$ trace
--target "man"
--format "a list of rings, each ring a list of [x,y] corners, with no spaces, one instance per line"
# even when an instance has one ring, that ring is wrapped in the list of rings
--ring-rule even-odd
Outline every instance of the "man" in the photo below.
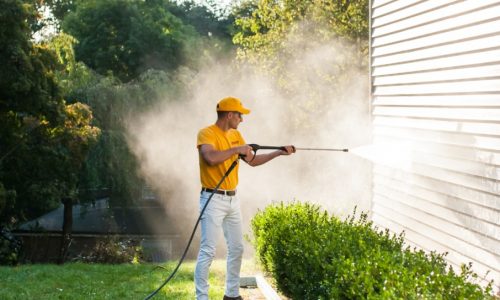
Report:
[[[226,286],[224,300],[242,299],[239,293],[239,280],[243,249],[243,243],[240,205],[236,192],[238,181],[238,167],[237,165],[220,186],[219,190],[215,193],[205,211],[201,221],[201,242],[195,272],[196,298],[200,300],[208,300],[208,280],[209,268],[215,254],[216,246],[216,240],[218,232],[222,227],[227,246],[227,259]],[[197,139],[197,146],[199,153],[200,176],[202,187],[200,199],[200,212],[209,197],[232,163],[237,160],[239,155],[243,155],[243,160],[251,166],[257,166],[265,163],[281,155],[289,155],[295,151],[294,146],[286,146],[286,152],[281,150],[254,156],[251,147],[246,144],[241,134],[237,131],[238,125],[243,121],[242,114],[249,114],[250,110],[244,107],[239,99],[232,97],[228,97],[221,100],[217,105],[217,121],[212,125],[200,130]]]

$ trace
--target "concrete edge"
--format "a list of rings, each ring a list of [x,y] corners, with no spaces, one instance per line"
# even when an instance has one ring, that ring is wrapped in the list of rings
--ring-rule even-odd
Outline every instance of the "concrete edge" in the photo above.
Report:
[[[278,294],[272,287],[265,279],[263,276],[259,275],[255,275],[256,283],[257,281],[257,286],[267,300],[282,300],[282,299]]]

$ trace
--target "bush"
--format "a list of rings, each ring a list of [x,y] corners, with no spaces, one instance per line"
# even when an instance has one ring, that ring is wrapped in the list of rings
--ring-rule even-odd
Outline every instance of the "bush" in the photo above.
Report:
[[[136,241],[130,239],[126,240],[119,240],[117,237],[111,236],[103,240],[98,241],[93,249],[86,255],[82,254],[75,258],[75,261],[80,261],[90,263],[104,263],[109,264],[132,263],[138,262],[142,260],[142,249]]]
[[[478,277],[471,270],[471,265],[463,265],[460,274],[455,273],[445,260],[443,254],[427,253],[404,247],[404,235],[392,235],[387,231],[378,231],[363,212],[358,218],[354,214],[343,221],[321,210],[318,206],[306,203],[295,203],[286,205],[282,203],[277,205],[272,205],[257,214],[252,221],[254,244],[259,260],[274,279],[279,291],[293,299],[487,299],[492,293],[492,283],[484,289],[470,280]]]
[[[20,250],[22,244],[20,240],[13,236],[11,232],[5,227],[0,228],[0,265],[14,265],[18,263]]]

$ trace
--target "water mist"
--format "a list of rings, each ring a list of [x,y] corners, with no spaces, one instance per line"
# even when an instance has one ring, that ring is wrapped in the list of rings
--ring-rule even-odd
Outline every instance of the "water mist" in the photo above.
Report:
[[[200,190],[196,136],[199,129],[214,123],[216,119],[215,105],[220,99],[227,96],[234,96],[242,99],[244,105],[252,110],[251,114],[245,115],[239,129],[247,143],[278,146],[292,144],[298,147],[349,148],[367,143],[369,118],[368,107],[368,76],[356,67],[351,70],[338,68],[339,63],[346,67],[345,45],[336,40],[312,48],[306,39],[299,42],[294,39],[291,60],[284,62],[289,77],[294,79],[286,90],[281,89],[273,78],[240,63],[237,68],[232,61],[218,61],[197,73],[180,73],[181,80],[189,82],[189,89],[181,100],[165,94],[165,101],[150,111],[128,121],[129,144],[140,161],[141,172],[148,183],[160,197],[167,215],[172,221],[173,231],[185,236],[189,234],[199,213],[199,196]],[[333,154],[321,151],[299,151],[292,156],[280,157],[264,165],[252,168],[241,161],[238,192],[242,205],[244,232],[250,233],[249,223],[256,211],[275,201],[307,201],[316,203],[333,213],[343,216],[352,212],[354,206],[366,211],[370,209],[371,175],[371,164],[362,158],[346,153]],[[343,85],[339,88],[332,84],[336,77],[342,77]],[[247,245],[246,253],[251,254],[251,248]],[[326,81],[324,74],[330,74]]]

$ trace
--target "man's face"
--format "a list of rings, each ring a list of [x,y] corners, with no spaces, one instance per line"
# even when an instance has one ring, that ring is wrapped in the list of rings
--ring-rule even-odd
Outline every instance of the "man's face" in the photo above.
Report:
[[[238,112],[230,112],[228,115],[229,123],[231,128],[233,129],[237,129],[238,125],[243,121],[242,116],[242,114]]]

